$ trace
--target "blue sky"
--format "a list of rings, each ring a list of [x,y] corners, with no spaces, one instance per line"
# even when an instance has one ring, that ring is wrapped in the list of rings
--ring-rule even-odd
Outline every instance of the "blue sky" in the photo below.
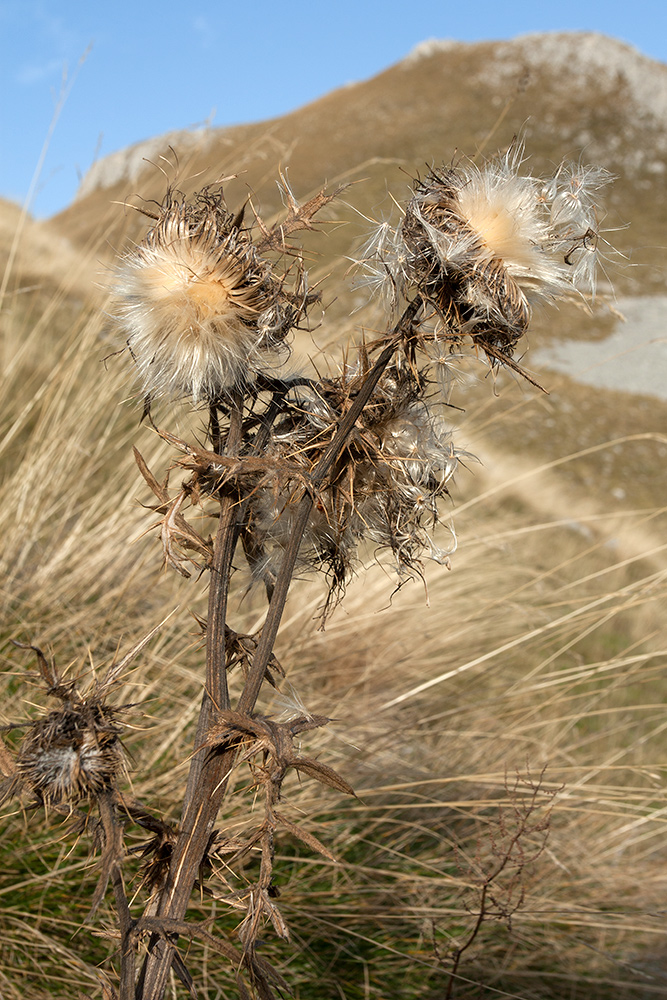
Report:
[[[429,38],[451,38],[463,41],[503,38],[538,30],[595,30],[629,42],[648,56],[667,62],[667,4],[663,0],[547,3],[480,0],[476,1],[341,0],[326,4],[313,0],[235,0],[180,0],[114,0],[102,4],[87,0],[0,0],[0,195],[22,202],[28,197],[44,146],[49,140],[39,179],[33,186],[30,209],[38,216],[51,215],[72,201],[80,178],[96,158],[145,138],[210,121],[216,126],[266,119],[283,114],[348,82],[368,78],[404,57],[419,42]],[[60,101],[62,107],[54,125],[54,113]]]

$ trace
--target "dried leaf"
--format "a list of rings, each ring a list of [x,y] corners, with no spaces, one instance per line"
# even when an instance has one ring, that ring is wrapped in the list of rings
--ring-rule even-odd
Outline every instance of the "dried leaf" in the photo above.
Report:
[[[10,778],[9,777],[0,781],[0,805],[17,795],[21,791],[22,787],[21,783],[17,777]]]
[[[103,1000],[117,1000],[118,995],[116,991],[113,987],[111,983],[105,979],[100,981],[100,986],[102,990]]]
[[[240,475],[256,475],[262,473],[274,475],[280,472],[289,477],[303,479],[303,471],[302,467],[284,458],[251,455],[239,456],[224,455],[192,444],[165,430],[158,430],[159,435],[170,444],[184,453],[188,458],[179,460],[178,465],[183,468],[191,469],[202,473],[213,472],[224,474],[225,478]],[[146,479],[152,489],[151,481]],[[151,480],[157,485],[152,475]]]
[[[191,997],[196,999],[198,995],[194,983],[194,981],[185,964],[178,950],[175,950],[173,955],[172,966],[178,977],[188,991]]]
[[[167,487],[168,475],[163,484],[159,484],[148,468],[141,454],[134,448],[135,459],[141,473],[151,490],[160,502],[158,506],[151,506],[153,510],[164,511],[164,515],[160,522],[161,526],[161,536],[165,563],[170,565],[181,575],[189,579],[191,575],[184,564],[189,561],[199,568],[190,557],[182,558],[175,550],[175,546],[193,549],[203,556],[208,564],[212,554],[211,545],[190,526],[181,512],[182,504],[192,495],[192,484],[185,485],[175,497],[170,497]]]
[[[269,998],[267,1000],[274,1000],[274,995],[270,985],[272,982],[281,993],[292,994],[292,990],[284,979],[272,965],[269,961],[255,954],[253,954],[245,964],[251,964],[252,971],[256,979],[258,986],[262,986],[267,991],[262,994],[260,988],[260,996]]]
[[[325,846],[320,840],[311,833],[301,828],[287,819],[284,815],[274,812],[275,817],[285,828],[290,833],[316,852],[321,854],[329,860],[336,863],[337,859],[330,849]]]
[[[133,451],[135,460],[142,475],[148,485],[157,498],[163,503],[168,501],[167,480],[162,484],[159,484],[151,472],[142,456],[136,447],[133,447]]]
[[[40,671],[50,693],[58,694],[60,687],[60,676],[56,668],[53,659],[49,662],[41,649],[33,644],[21,642],[17,640],[12,640],[12,644],[19,648],[30,650],[36,654],[38,661]]]
[[[313,220],[316,214],[339,195],[348,185],[343,185],[328,195],[323,189],[301,207],[294,197],[285,178],[281,177],[282,182],[281,187],[288,201],[286,217],[280,222],[276,223],[269,231],[260,221],[260,227],[264,233],[264,239],[257,242],[257,247],[260,252],[271,250],[282,252],[290,251],[286,240],[294,232],[301,230],[314,230]]]
[[[227,958],[238,967],[241,963],[243,957],[240,951],[225,941],[215,937],[200,924],[170,918],[144,915],[137,922],[134,930],[136,937],[145,931],[158,934],[165,939],[172,935],[179,935],[190,939],[195,938],[204,942],[217,952]]]
[[[331,721],[330,717],[310,715],[302,715],[290,720],[286,725],[292,735],[296,735],[300,733],[325,726]]]
[[[310,758],[299,757],[294,760],[293,764],[294,768],[339,791],[356,797],[356,794],[348,782],[339,775],[329,766]]]
[[[237,974],[236,979],[237,988],[239,996],[239,1000],[253,1000],[252,996],[241,976]]]
[[[278,936],[285,940],[289,940],[290,938],[288,927],[278,907],[270,900],[267,889],[262,889],[262,902],[264,911],[268,916]]]
[[[0,771],[5,778],[14,780],[16,774],[16,765],[13,758],[8,749],[2,737],[0,737]]]

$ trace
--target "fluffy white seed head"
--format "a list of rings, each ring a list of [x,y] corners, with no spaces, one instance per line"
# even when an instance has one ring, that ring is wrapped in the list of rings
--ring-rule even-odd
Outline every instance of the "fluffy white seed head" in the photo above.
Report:
[[[141,244],[120,262],[115,281],[119,317],[144,389],[150,395],[190,396],[196,402],[216,399],[237,384],[251,382],[255,374],[269,364],[290,328],[293,309],[282,293],[282,282],[273,275],[270,264],[258,255],[248,235],[224,209],[209,195],[191,203],[167,197],[156,225]]]
[[[478,276],[490,268],[496,272],[500,269],[517,284],[528,302],[537,298],[556,298],[578,287],[581,274],[571,259],[576,250],[588,255],[594,266],[598,223],[597,192],[610,181],[611,175],[601,167],[561,164],[553,178],[545,181],[520,171],[523,148],[519,145],[513,147],[503,156],[480,167],[470,163],[433,173],[424,183],[418,183],[415,197],[409,208],[423,225],[444,270],[453,276],[474,284]]]
[[[494,262],[501,262],[506,271],[519,285],[523,293],[528,297],[531,293],[541,295],[556,292],[565,280],[564,267],[561,261],[554,261],[545,251],[549,238],[547,222],[539,200],[539,187],[533,178],[521,176],[514,172],[509,161],[505,159],[498,164],[479,170],[471,166],[460,172],[454,211],[459,214],[463,225],[475,236],[471,241],[470,234],[462,234],[462,242],[469,244],[468,259],[464,259],[464,265],[479,271]]]
[[[375,291],[382,290],[394,305],[416,293],[431,306],[450,349],[456,350],[465,336],[484,348],[494,363],[509,357],[529,325],[533,303],[594,292],[598,252],[598,195],[612,177],[604,168],[563,163],[549,180],[540,179],[523,169],[523,144],[514,142],[507,153],[480,166],[465,160],[454,166],[444,167],[415,182],[413,197],[406,206],[402,223],[396,230],[386,222],[377,228],[361,251],[360,263],[365,283]]]

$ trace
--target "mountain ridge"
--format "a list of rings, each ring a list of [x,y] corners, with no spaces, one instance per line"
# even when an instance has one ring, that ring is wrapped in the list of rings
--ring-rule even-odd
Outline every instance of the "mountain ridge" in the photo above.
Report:
[[[336,212],[345,229],[332,229],[327,244],[328,258],[349,256],[353,243],[363,238],[368,218],[383,221],[410,192],[410,176],[461,155],[491,156],[521,134],[532,173],[550,175],[564,158],[602,165],[618,178],[608,192],[603,230],[614,230],[610,240],[633,266],[620,268],[614,280],[623,295],[665,294],[667,267],[664,233],[667,226],[667,65],[655,62],[621,41],[586,32],[525,35],[509,41],[466,43],[447,41],[424,42],[395,65],[364,81],[342,86],[283,116],[268,121],[157,136],[102,159],[87,174],[75,202],[50,221],[76,244],[95,248],[104,259],[143,234],[146,219],[122,205],[138,207],[162,199],[169,183],[186,193],[225,180],[225,192],[231,208],[249,199],[267,219],[282,209],[276,181],[283,171],[298,199],[309,196],[326,183],[331,187],[355,180]]]
[[[639,114],[661,125],[667,124],[667,65],[651,59],[629,44],[596,32],[544,32],[523,34],[509,40],[469,43],[448,39],[430,39],[418,44],[401,60],[367,80],[344,85],[279,117],[249,124],[267,127],[319,108],[322,101],[366,85],[394,71],[407,71],[429,60],[485,54],[484,65],[479,77],[486,85],[501,89],[510,87],[528,73],[548,72],[569,87],[623,86]],[[85,175],[76,196],[76,202],[97,190],[110,188],[125,181],[136,183],[146,170],[147,162],[170,146],[177,145],[188,152],[204,153],[215,141],[233,138],[236,130],[246,126],[233,125],[217,128],[176,130],[150,138],[109,154],[95,163]],[[659,152],[667,152],[667,131],[656,136]]]

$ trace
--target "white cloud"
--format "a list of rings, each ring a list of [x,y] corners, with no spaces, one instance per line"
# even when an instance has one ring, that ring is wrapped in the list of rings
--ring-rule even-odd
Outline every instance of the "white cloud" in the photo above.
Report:
[[[62,76],[64,67],[64,63],[62,59],[54,58],[41,63],[31,63],[25,64],[18,69],[16,76],[17,83],[23,86],[29,86],[40,82],[57,74]]]
[[[204,15],[198,15],[192,22],[193,28],[202,48],[206,49],[212,46],[216,38],[217,32],[211,25],[210,21]]]

